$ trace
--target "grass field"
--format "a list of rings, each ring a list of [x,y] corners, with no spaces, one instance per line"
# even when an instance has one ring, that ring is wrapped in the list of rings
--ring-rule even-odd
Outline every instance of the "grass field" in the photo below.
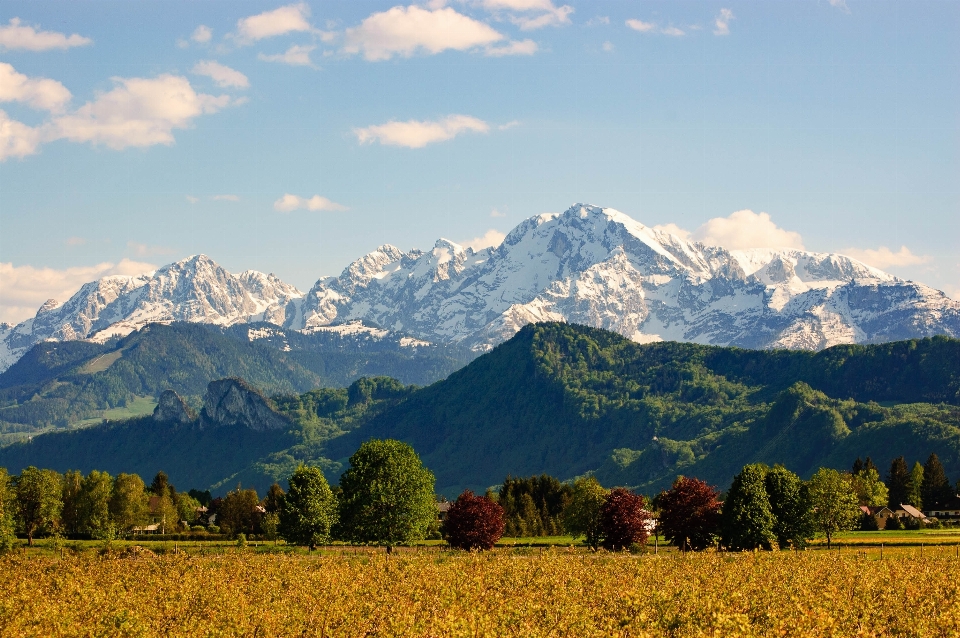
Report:
[[[118,420],[132,418],[151,414],[158,404],[154,397],[145,397],[137,396],[124,407],[108,409],[100,411],[97,417],[82,420],[72,424],[71,427],[82,427],[101,423],[103,419],[112,420]]]
[[[930,548],[922,557],[906,555],[870,560],[855,552],[769,552],[753,554],[596,554],[557,547],[537,550],[505,548],[480,555],[422,547],[394,554],[341,551],[269,555],[249,549],[197,554],[174,553],[65,551],[63,557],[14,554],[0,559],[0,636],[294,636],[829,636],[955,636],[960,634],[960,562],[950,547]]]

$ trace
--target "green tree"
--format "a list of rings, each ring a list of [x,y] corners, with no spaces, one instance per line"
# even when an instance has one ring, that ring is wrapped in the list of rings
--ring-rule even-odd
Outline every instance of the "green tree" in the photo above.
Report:
[[[15,506],[14,493],[11,480],[6,468],[0,467],[0,554],[12,549],[15,538],[14,517],[14,510]]]
[[[852,475],[852,484],[854,489],[857,494],[860,505],[872,507],[882,507],[887,506],[889,499],[889,493],[886,485],[882,482],[876,469],[871,467],[867,467]]]
[[[943,467],[936,453],[931,453],[928,458],[923,469],[923,479],[921,493],[922,501],[928,509],[941,505],[948,501],[954,494]]]
[[[815,534],[812,516],[812,508],[808,486],[797,475],[778,464],[766,473],[765,485],[773,515],[775,519],[773,530],[780,548],[784,548],[789,545],[793,547],[804,547]]]
[[[261,502],[257,493],[254,489],[243,490],[239,484],[236,490],[229,492],[223,500],[218,511],[217,522],[223,533],[230,535],[236,535],[241,533],[248,534],[254,533],[259,524],[260,517],[257,508]]]
[[[149,501],[150,514],[154,521],[161,525],[161,533],[166,533],[168,527],[175,528],[179,521],[179,513],[174,503],[174,499],[176,492],[175,488],[171,485],[165,472],[159,471],[155,476],[150,487],[150,492],[152,496]]]
[[[563,513],[563,525],[566,532],[575,537],[584,537],[588,545],[595,550],[599,548],[601,540],[601,526],[600,513],[608,493],[595,477],[590,476],[578,479],[573,484],[572,498]]]
[[[149,515],[149,504],[144,482],[138,475],[121,473],[115,478],[109,508],[113,525],[118,530],[129,531],[135,526],[142,525],[147,519]]]
[[[761,464],[746,465],[734,479],[722,508],[722,531],[723,543],[728,549],[737,550],[768,548],[775,539],[774,528],[776,520],[771,510],[765,483],[767,467]]]
[[[83,476],[79,471],[69,470],[63,475],[62,498],[63,505],[61,517],[61,528],[66,535],[75,535],[81,533],[80,511],[79,504]]]
[[[267,513],[275,513],[279,511],[282,502],[285,494],[281,486],[275,482],[270,487],[261,504]]]
[[[507,536],[535,536],[560,534],[563,528],[563,512],[572,497],[572,489],[570,485],[562,483],[553,476],[543,474],[526,478],[508,476],[498,490],[497,502],[505,511]]]
[[[62,477],[53,470],[43,470],[30,466],[22,471],[16,482],[16,506],[19,520],[28,539],[28,545],[33,545],[33,538],[38,533],[55,528],[59,521],[62,509]]]
[[[174,505],[179,519],[185,521],[189,524],[193,524],[196,520],[197,516],[197,511],[201,506],[200,502],[188,493],[178,492],[174,496]]]
[[[319,544],[327,542],[338,517],[337,502],[323,473],[319,468],[300,465],[288,480],[289,488],[288,492],[279,498],[279,512],[268,512],[265,522],[269,519],[267,533],[271,534],[269,527],[273,527],[272,533],[278,534],[288,542],[301,545],[306,545],[313,549]]]
[[[424,538],[437,515],[434,492],[435,479],[433,473],[424,467],[412,447],[397,440],[373,440],[363,443],[349,461],[350,467],[341,477],[342,498],[340,519],[343,532],[349,540],[360,542],[378,542],[390,547],[396,544]]]
[[[908,502],[919,510],[923,510],[923,502],[922,491],[924,479],[924,471],[923,466],[918,462],[916,462],[910,474],[910,478],[908,484]]]
[[[89,534],[95,539],[107,540],[113,538],[115,531],[110,514],[110,502],[113,490],[113,479],[108,473],[95,470],[91,470],[82,482],[79,498],[79,510],[80,532]]]
[[[854,529],[860,519],[862,512],[859,508],[857,495],[848,477],[833,469],[821,468],[810,480],[809,486],[813,509],[813,519],[816,530],[825,535],[830,549],[833,533]]]
[[[895,510],[901,504],[909,502],[909,488],[910,474],[904,457],[900,456],[893,460],[886,478],[886,484],[889,494],[889,506]]]

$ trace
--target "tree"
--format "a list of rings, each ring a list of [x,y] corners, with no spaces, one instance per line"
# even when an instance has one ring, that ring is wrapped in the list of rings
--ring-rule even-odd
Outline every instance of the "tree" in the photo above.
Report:
[[[590,476],[578,479],[574,482],[572,490],[572,498],[563,513],[563,526],[566,532],[575,537],[583,536],[590,547],[595,550],[599,548],[601,538],[600,511],[608,493],[594,477]]]
[[[882,482],[876,469],[866,467],[859,472],[852,475],[852,484],[857,495],[860,505],[872,507],[883,507],[887,505],[889,501],[889,493],[886,485]]]
[[[771,510],[765,484],[767,468],[761,464],[746,465],[734,479],[722,508],[722,533],[723,543],[728,549],[737,550],[769,548],[775,538],[774,531],[775,519]]]
[[[909,502],[909,486],[910,474],[904,457],[900,456],[893,460],[886,478],[886,485],[888,489],[889,507],[896,508],[901,504]]]
[[[557,535],[563,531],[563,512],[572,497],[572,487],[547,474],[542,475],[522,478],[508,476],[498,490],[497,501],[504,510],[506,519],[506,536],[528,536]]]
[[[683,551],[691,550],[700,551],[714,544],[720,529],[720,511],[719,492],[705,482],[698,479],[680,476],[675,480],[671,489],[660,494],[656,501],[660,511],[657,528],[662,531],[666,539],[672,542]]]
[[[83,477],[81,473],[75,470],[68,470],[63,476],[62,494],[61,498],[63,504],[61,516],[61,527],[66,535],[75,535],[81,533],[80,524],[79,499]]]
[[[275,482],[270,487],[267,494],[264,498],[261,504],[267,513],[274,513],[278,512],[284,497],[284,492],[281,486]]]
[[[220,506],[216,521],[222,532],[231,536],[235,536],[241,533],[248,534],[253,534],[258,526],[260,517],[257,508],[261,502],[257,493],[254,489],[243,490],[239,484],[237,488],[227,494]]]
[[[921,493],[922,500],[928,509],[943,505],[954,496],[953,490],[950,484],[943,467],[936,453],[931,453],[926,462],[923,469],[923,479]]]
[[[471,490],[465,490],[449,508],[443,527],[446,540],[454,547],[466,550],[490,550],[503,535],[505,527],[503,507],[486,496],[475,496]]]
[[[0,554],[12,549],[15,538],[14,519],[13,521],[15,504],[13,491],[10,478],[6,468],[0,467]]]
[[[18,516],[28,539],[28,545],[33,545],[33,538],[39,532],[54,528],[60,519],[62,507],[62,478],[57,472],[30,466],[22,471],[16,482],[15,496]]]
[[[924,470],[922,465],[917,460],[910,474],[910,478],[908,482],[908,502],[919,510],[923,510],[923,503],[922,490],[924,479]]]
[[[423,539],[437,516],[434,494],[435,479],[433,473],[424,467],[412,447],[397,440],[371,440],[362,444],[355,454],[349,459],[350,467],[341,477],[340,486],[342,490],[341,523],[343,531],[348,539],[357,542],[375,542],[385,544],[388,548],[399,543]]]
[[[645,510],[645,498],[641,495],[637,495],[624,488],[614,488],[606,497],[600,511],[600,524],[602,536],[602,545],[606,550],[617,551],[628,549],[635,544],[645,544],[649,535],[648,526],[652,517],[649,511]]]
[[[92,470],[82,481],[79,499],[79,525],[81,533],[88,533],[95,539],[111,539],[115,534],[115,530],[110,514],[110,504],[113,488],[113,479],[108,473],[95,470]]]
[[[828,547],[830,549],[833,533],[854,529],[863,513],[859,508],[857,496],[848,477],[833,469],[821,468],[814,474],[809,483],[810,495],[813,507],[813,518],[815,529],[826,536]]]
[[[815,534],[812,516],[812,508],[808,486],[797,475],[780,465],[777,465],[766,473],[765,483],[771,510],[775,519],[773,531],[780,548],[793,547],[804,547]]]
[[[174,503],[175,489],[169,482],[168,477],[162,470],[155,475],[150,487],[150,493],[154,496],[149,501],[151,515],[161,526],[161,533],[166,533],[167,526],[175,527],[179,520],[179,513]]]
[[[109,506],[112,523],[117,530],[128,531],[135,526],[143,525],[149,514],[149,505],[144,482],[138,475],[121,473],[115,478]]]
[[[313,549],[319,544],[326,543],[330,536],[331,529],[338,519],[337,502],[323,473],[319,468],[300,465],[288,480],[289,490],[281,499],[279,508],[277,533],[288,542],[301,545],[306,545]]]
[[[174,506],[178,519],[185,521],[191,524],[196,521],[198,513],[197,511],[201,506],[200,502],[188,493],[179,492],[174,495]]]

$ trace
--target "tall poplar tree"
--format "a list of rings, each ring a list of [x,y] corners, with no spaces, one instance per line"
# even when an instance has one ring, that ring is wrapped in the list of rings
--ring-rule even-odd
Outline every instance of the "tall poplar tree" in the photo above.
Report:
[[[910,474],[910,478],[908,484],[908,502],[919,510],[923,510],[923,503],[922,490],[924,478],[924,471],[923,466],[918,462],[916,462]]]

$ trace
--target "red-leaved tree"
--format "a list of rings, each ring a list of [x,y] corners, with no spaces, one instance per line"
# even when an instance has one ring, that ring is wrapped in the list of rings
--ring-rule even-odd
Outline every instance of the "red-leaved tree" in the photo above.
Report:
[[[445,537],[451,546],[466,550],[485,550],[492,549],[495,543],[502,537],[505,526],[503,507],[485,496],[475,496],[471,490],[465,490],[450,507],[444,526]]]
[[[600,525],[602,532],[602,545],[605,549],[613,551],[627,549],[635,543],[642,544],[646,543],[649,533],[648,527],[651,515],[645,508],[645,500],[643,496],[634,494],[623,488],[615,488],[606,497],[600,511]]]
[[[660,510],[658,527],[667,539],[671,541],[683,551],[692,550],[700,551],[714,544],[720,526],[720,504],[718,500],[719,492],[705,482],[695,478],[678,477],[670,490],[660,494],[657,499]]]

